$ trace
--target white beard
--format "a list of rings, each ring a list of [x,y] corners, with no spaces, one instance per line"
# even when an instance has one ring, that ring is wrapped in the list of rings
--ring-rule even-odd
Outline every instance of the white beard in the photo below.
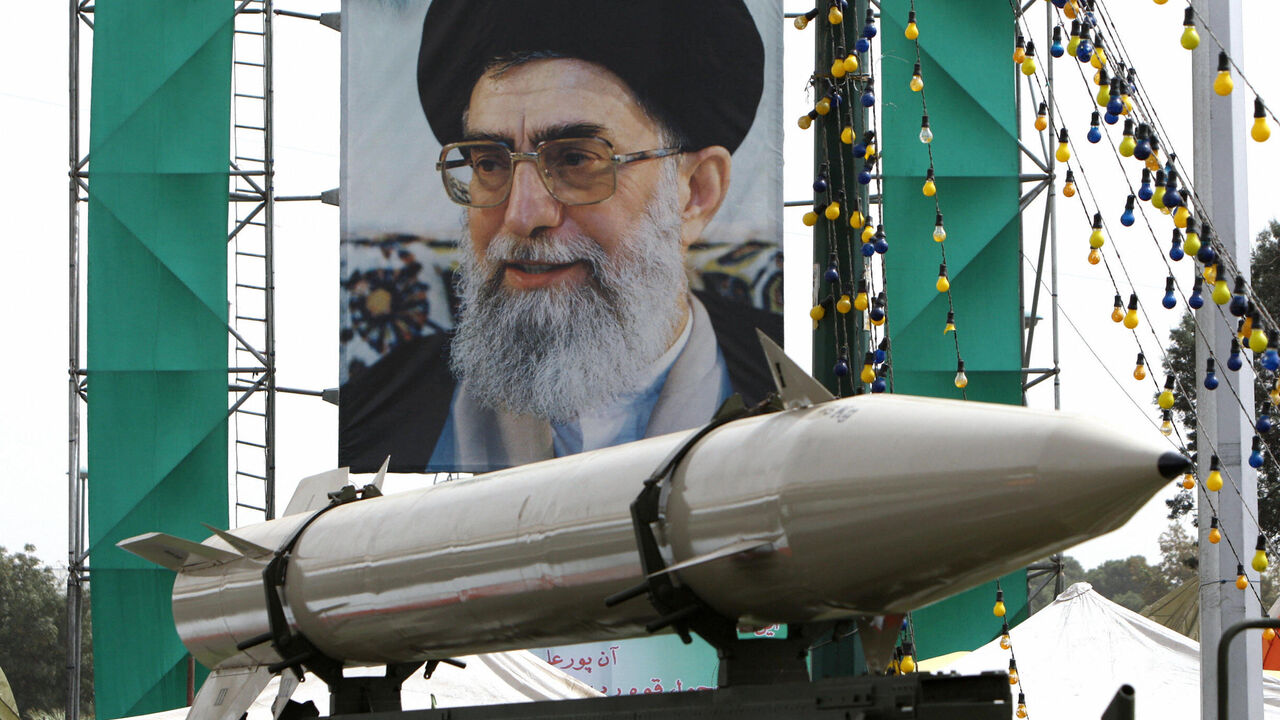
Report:
[[[484,257],[476,257],[468,228],[463,233],[458,289],[461,300],[461,317],[452,346],[451,368],[473,397],[492,409],[564,422],[642,389],[650,366],[665,353],[687,315],[684,300],[689,290],[681,243],[681,226],[674,164],[670,164],[642,215],[619,238],[615,256],[608,255],[596,241],[586,235],[525,238],[495,235]],[[523,291],[510,290],[502,284],[505,262],[566,263],[584,261],[589,279],[579,286],[559,286]]]

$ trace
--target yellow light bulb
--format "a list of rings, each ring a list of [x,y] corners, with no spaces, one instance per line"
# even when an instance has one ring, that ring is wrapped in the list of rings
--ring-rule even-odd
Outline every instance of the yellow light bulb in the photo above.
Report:
[[[1100,249],[1105,243],[1105,237],[1101,228],[1096,228],[1091,232],[1090,239],[1090,247],[1094,249]]]
[[[808,19],[805,15],[800,15],[795,18],[793,23],[794,27],[798,30],[805,30],[809,22]]]
[[[874,144],[868,144],[866,152],[864,154],[864,159],[870,159],[876,155],[876,148]]]
[[[1220,542],[1221,536],[1220,530],[1217,528],[1212,528],[1209,533],[1208,537],[1210,544],[1217,544]]]
[[[864,365],[860,375],[860,378],[863,383],[872,383],[875,379],[875,373],[873,365],[869,363]]]
[[[1244,574],[1240,574],[1237,578],[1235,584],[1238,589],[1243,590],[1248,589],[1249,582],[1247,578]]]
[[[854,308],[861,312],[867,310],[868,306],[868,295],[864,292],[859,292],[856,296],[854,302]]]
[[[935,242],[942,242],[946,240],[947,236],[945,228],[941,225],[936,225],[932,234],[932,236]]]
[[[1163,196],[1165,192],[1165,186],[1161,184],[1157,184],[1151,199],[1151,203],[1154,208],[1164,210],[1165,206],[1163,202]]]
[[[1125,157],[1132,157],[1136,146],[1136,139],[1131,135],[1127,134],[1123,136],[1118,148],[1121,155]]]
[[[1075,56],[1081,39],[1079,35],[1072,35],[1069,40],[1067,46],[1067,54],[1071,56]]]
[[[1076,193],[1076,189],[1074,183],[1068,181],[1063,187],[1062,191],[1062,195],[1067,198],[1074,197]]]
[[[915,41],[919,36],[919,30],[917,24],[914,22],[909,22],[904,31],[904,36],[909,40]]]
[[[1064,15],[1069,19],[1076,19],[1079,13],[1079,9],[1075,0],[1069,0],[1064,9]],[[1070,52],[1074,56],[1074,50]]]
[[[1213,86],[1214,92],[1220,96],[1227,96],[1232,92],[1234,85],[1230,72],[1227,70],[1221,70],[1217,75],[1214,81]]]
[[[1058,161],[1064,163],[1070,160],[1071,155],[1069,147],[1067,142],[1060,142],[1056,151],[1055,156]]]
[[[1027,717],[1027,712],[1026,707],[1024,703],[1020,703],[1017,705],[1016,718],[1022,719]]]
[[[850,219],[849,223],[852,228],[857,229],[863,227],[864,221],[864,216],[860,211],[855,209],[850,214]]]
[[[1273,405],[1280,405],[1280,385],[1276,386],[1278,387],[1272,389],[1269,394],[1269,399]]]
[[[943,334],[945,335],[956,330],[955,324],[952,322],[947,322],[944,326]]]
[[[1011,669],[1009,672],[1009,685],[1017,685],[1019,681],[1018,673],[1016,669]]]
[[[1145,365],[1140,364],[1135,367],[1133,374],[1134,379],[1140,381],[1144,380],[1146,378],[1147,374],[1145,369]]]
[[[1224,483],[1220,471],[1216,470],[1212,470],[1209,474],[1205,484],[1206,489],[1211,492],[1216,492],[1220,491]]]
[[[1139,323],[1139,317],[1136,309],[1129,309],[1126,313],[1123,322],[1124,327],[1131,330],[1136,328]]]
[[[860,65],[858,58],[855,54],[848,54],[844,60],[844,68],[847,73],[856,73]]]
[[[920,92],[924,86],[923,78],[919,75],[913,75],[909,83],[909,87],[914,92]]]
[[[999,644],[1002,649],[1007,650],[1011,648],[1011,643],[1010,636],[1006,633],[1001,636]]]
[[[807,115],[803,115],[798,119],[797,124],[801,129],[806,130],[810,128],[812,124],[812,119]]]
[[[1161,167],[1161,162],[1159,158],[1158,152],[1153,150],[1151,155],[1146,159],[1145,164],[1146,168],[1153,173],[1158,171]]]
[[[1110,98],[1109,87],[1108,85],[1102,84],[1096,96],[1096,101],[1099,106],[1106,106],[1109,102]]]
[[[813,306],[809,314],[812,319],[816,322],[821,321],[825,315],[825,310],[820,303],[817,305]]]
[[[843,60],[844,59],[838,58],[833,61],[830,73],[833,77],[838,79],[843,77],[846,73]]]
[[[997,617],[1005,617],[1007,610],[1003,600],[997,600],[993,607],[993,615]]]
[[[1044,131],[1047,127],[1047,117],[1044,115],[1038,115],[1035,121],[1034,125],[1037,131]]]
[[[1240,339],[1244,341],[1248,345],[1248,341],[1253,329],[1253,321],[1251,317],[1246,317],[1240,325],[1237,333]]]
[[[841,132],[841,139],[842,143],[847,145],[851,145],[853,141],[853,131],[851,127],[846,126]]]
[[[959,389],[963,389],[967,387],[968,383],[967,375],[962,370],[956,374],[954,381],[955,387]]]
[[[1012,55],[1013,62],[1016,64],[1021,64],[1026,58],[1025,46],[1021,44],[1017,44]],[[1019,36],[1019,43],[1021,43],[1021,36]]]
[[[1253,140],[1260,143],[1268,140],[1271,134],[1271,130],[1265,116],[1261,117],[1256,117],[1252,126],[1250,134]]]
[[[852,308],[852,303],[848,295],[846,294],[841,296],[836,305],[836,308],[839,313],[844,314],[849,313]]]
[[[1106,57],[1105,50],[1100,47],[1096,47],[1090,59],[1090,63],[1095,69],[1099,69],[1106,64]]]
[[[865,225],[861,234],[861,241],[864,243],[871,242],[875,234],[874,228],[869,223]]]
[[[1205,281],[1206,282],[1211,284],[1216,282],[1217,274],[1217,264],[1205,266],[1202,275]]]
[[[818,216],[816,212],[810,211],[803,214],[802,219],[803,224],[810,227],[815,226],[818,220]]]
[[[1114,323],[1118,323],[1122,322],[1124,318],[1124,311],[1121,305],[1118,304],[1113,307],[1113,310],[1110,316]]]
[[[1159,5],[1163,5],[1168,1],[1166,0],[1154,0],[1155,4]]]
[[[1212,294],[1212,298],[1217,305],[1226,305],[1231,299],[1231,292],[1225,279],[1219,278],[1215,284]]]
[[[1182,484],[1183,488],[1189,490],[1194,489],[1195,485],[1194,476],[1190,473],[1185,473]],[[1216,528],[1210,532],[1210,541],[1215,542],[1213,533],[1217,531]]]
[[[1275,639],[1276,633],[1273,628],[1264,628],[1262,635],[1264,640],[1269,642]]]
[[[914,672],[916,665],[911,655],[905,655],[899,665],[900,672],[903,674],[908,674]]]
[[[936,185],[934,181],[930,179],[931,180],[926,180],[922,188],[923,195],[927,197],[933,197],[936,193]]]
[[[1266,351],[1267,347],[1267,340],[1265,332],[1259,327],[1254,327],[1251,335],[1249,339],[1249,345],[1251,350],[1256,354],[1260,354]]]
[[[1197,231],[1188,230],[1184,244],[1184,251],[1186,255],[1193,256],[1197,254],[1201,246],[1201,242]]]
[[[1127,95],[1122,95],[1122,103],[1123,105],[1121,113],[1122,116],[1127,116],[1132,112],[1134,105],[1132,99]]]
[[[950,288],[950,284],[948,278],[944,275],[940,275],[937,280],[936,284],[936,288],[939,293],[946,293]]]
[[[831,109],[831,101],[827,98],[824,97],[817,102],[815,107],[816,112],[820,115],[827,115]]]
[[[1035,74],[1037,67],[1036,62],[1033,56],[1027,56],[1021,63],[1021,70],[1024,75],[1031,76]]]
[[[824,209],[824,216],[829,220],[833,221],[838,219],[840,215],[840,206],[838,202],[832,202]]]
[[[837,6],[832,6],[827,16],[828,22],[832,25],[837,25],[841,23],[843,19],[843,14]]]
[[[1180,205],[1174,213],[1173,218],[1175,226],[1182,229],[1185,229],[1187,224],[1187,220],[1190,215],[1190,212],[1185,205]]]
[[[881,326],[886,322],[887,315],[878,317],[878,319],[872,316],[871,321],[872,325],[877,326]]]
[[[1190,25],[1185,27],[1184,31],[1180,39],[1181,46],[1188,50],[1194,50],[1200,43],[1200,37],[1194,25]]]
[[[1268,559],[1264,549],[1258,549],[1252,559],[1251,565],[1254,570],[1260,573],[1265,572],[1268,566]]]
[[[1088,255],[1087,259],[1090,265],[1097,265],[1101,260],[1101,255],[1099,249],[1092,249]]]
[[[1158,405],[1163,409],[1171,409],[1174,404],[1174,395],[1171,389],[1166,389],[1162,391],[1158,397]]]
[[[1171,421],[1166,419],[1161,423],[1160,430],[1161,434],[1167,437],[1171,436],[1173,431],[1173,425]]]

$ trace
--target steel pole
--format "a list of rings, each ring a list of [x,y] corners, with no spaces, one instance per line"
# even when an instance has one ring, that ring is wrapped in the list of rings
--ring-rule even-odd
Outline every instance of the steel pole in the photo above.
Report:
[[[69,0],[68,90],[69,96],[68,157],[68,252],[69,256],[68,283],[68,441],[67,464],[68,512],[68,565],[66,611],[66,660],[67,682],[65,702],[65,720],[79,720],[80,683],[82,575],[82,514],[79,465],[80,381],[79,332],[79,187],[77,173],[80,160],[79,137],[79,34],[80,12],[78,0]]]
[[[1217,453],[1226,485],[1211,498],[1201,486],[1198,495],[1201,588],[1200,599],[1202,719],[1217,720],[1218,648],[1223,629],[1260,615],[1257,574],[1248,566],[1256,533],[1256,472],[1244,462],[1252,429],[1254,387],[1252,366],[1248,364],[1239,373],[1235,389],[1246,411],[1242,412],[1231,393],[1210,392],[1197,384],[1198,448],[1201,478],[1207,474],[1211,454]],[[1245,130],[1247,119],[1243,87],[1223,98],[1212,90],[1219,50],[1210,40],[1193,55],[1194,187],[1205,216],[1220,244],[1219,251],[1248,279],[1250,263],[1246,184]],[[1261,649],[1257,643],[1237,643],[1230,649],[1230,661],[1237,671],[1229,680],[1229,699],[1235,718],[1262,718]],[[1240,0],[1193,0],[1192,6],[1226,46],[1221,48],[1234,58],[1242,57],[1242,10]],[[1197,334],[1196,367],[1203,367],[1210,347],[1225,353],[1236,330],[1220,306],[1210,303],[1196,313],[1201,332]],[[1213,513],[1215,504],[1224,542],[1213,544],[1206,539],[1211,525],[1204,520]],[[1241,592],[1233,584],[1238,563],[1243,562],[1253,588]]]

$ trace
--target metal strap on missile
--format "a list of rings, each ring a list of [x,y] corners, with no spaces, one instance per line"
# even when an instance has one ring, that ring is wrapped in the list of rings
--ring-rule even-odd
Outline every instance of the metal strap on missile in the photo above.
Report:
[[[685,644],[691,643],[690,629],[696,632],[715,647],[722,648],[737,640],[735,622],[716,613],[689,588],[676,584],[672,573],[662,573],[666,566],[651,525],[660,519],[662,486],[697,443],[722,425],[748,416],[773,411],[778,405],[768,400],[751,409],[745,408],[740,397],[736,395],[725,402],[712,422],[697,431],[675,450],[644,483],[643,488],[630,508],[644,579],[640,584],[605,599],[605,606],[612,607],[647,593],[650,602],[660,616],[644,626],[650,634],[671,625]]]

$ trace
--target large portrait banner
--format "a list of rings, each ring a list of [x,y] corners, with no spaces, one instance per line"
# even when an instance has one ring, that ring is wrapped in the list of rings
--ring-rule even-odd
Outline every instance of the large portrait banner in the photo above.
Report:
[[[754,403],[772,387],[754,329],[782,339],[781,0],[353,0],[343,4],[341,228],[342,258],[339,462],[358,472],[374,471],[389,454],[394,472],[483,472],[700,426],[735,392]]]

